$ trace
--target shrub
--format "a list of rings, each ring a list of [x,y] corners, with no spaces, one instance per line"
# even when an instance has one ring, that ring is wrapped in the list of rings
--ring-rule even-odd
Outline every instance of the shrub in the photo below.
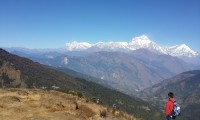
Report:
[[[83,94],[81,92],[77,92],[77,96],[81,98],[83,97]]]
[[[101,117],[105,118],[107,115],[107,114],[106,110],[101,111],[100,109],[100,117]]]

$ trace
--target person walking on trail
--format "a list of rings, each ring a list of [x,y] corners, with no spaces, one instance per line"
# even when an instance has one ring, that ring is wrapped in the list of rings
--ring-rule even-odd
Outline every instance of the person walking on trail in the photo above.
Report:
[[[165,110],[166,118],[168,120],[174,120],[175,119],[172,115],[174,107],[174,101],[175,103],[174,94],[171,92],[168,93],[169,100],[166,104],[166,112]]]

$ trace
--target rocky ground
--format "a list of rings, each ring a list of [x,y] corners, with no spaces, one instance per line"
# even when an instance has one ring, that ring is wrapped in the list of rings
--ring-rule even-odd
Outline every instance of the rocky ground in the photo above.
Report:
[[[60,92],[54,90],[50,90],[28,89],[0,89],[0,120],[139,120],[134,117],[125,113],[120,111],[116,111],[114,112],[112,108],[107,107],[104,105],[100,105],[93,102],[89,100],[84,99],[72,94]]]

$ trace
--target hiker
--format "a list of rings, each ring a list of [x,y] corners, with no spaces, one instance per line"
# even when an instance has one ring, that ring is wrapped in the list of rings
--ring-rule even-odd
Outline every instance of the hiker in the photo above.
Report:
[[[168,93],[169,100],[166,104],[166,112],[165,110],[166,118],[168,120],[174,120],[175,119],[173,115],[172,115],[174,107],[174,101],[175,103],[174,94],[171,92]]]

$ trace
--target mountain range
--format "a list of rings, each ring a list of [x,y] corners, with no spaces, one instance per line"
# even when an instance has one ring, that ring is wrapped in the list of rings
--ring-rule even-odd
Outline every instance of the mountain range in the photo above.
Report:
[[[151,86],[162,81],[162,80],[179,73],[192,69],[192,67],[181,60],[177,58],[166,55],[158,55],[154,53],[148,51],[144,49],[140,49],[131,53],[111,52],[97,52],[84,56],[80,57],[60,56],[53,59],[37,59],[37,61],[43,64],[55,66],[59,68],[68,68],[78,72],[92,76],[101,79],[101,82],[105,82],[113,88],[129,94],[133,94],[138,91]]]
[[[195,57],[199,56],[199,53],[193,50],[185,44],[176,45],[167,47],[168,46],[161,46],[156,43],[148,38],[146,35],[141,35],[141,36],[133,38],[131,42],[98,42],[94,44],[92,44],[85,42],[80,42],[74,41],[70,43],[66,43],[65,46],[66,47],[54,49],[36,49],[20,48],[16,47],[10,48],[3,48],[10,52],[17,51],[19,51],[30,54],[54,52],[63,53],[80,52],[82,51],[90,53],[92,52],[105,51],[114,51],[125,52],[132,51],[140,49],[147,49],[151,51],[152,52],[179,57]]]
[[[85,50],[92,51],[120,51],[120,52],[140,49],[143,48],[147,49],[153,52],[169,55],[174,56],[178,56],[195,57],[199,55],[199,54],[191,49],[186,45],[185,44],[177,45],[169,47],[164,47],[160,46],[154,42],[149,39],[146,35],[144,35],[137,37],[133,38],[131,42],[97,42],[99,43],[92,44],[85,42],[77,42],[75,41],[70,43],[66,43],[66,50],[69,51],[81,51]]]
[[[162,55],[156,54],[145,49],[140,49],[130,53],[116,52],[109,52],[105,51],[92,53],[82,56],[78,56],[62,55],[55,57],[49,57],[53,53],[48,53],[37,56],[29,56],[29,58],[42,64],[48,65],[56,67],[60,69],[65,68],[71,69],[75,71],[101,79],[100,84],[105,85],[105,83],[113,88],[129,94],[133,94],[136,92],[160,82],[164,79],[171,77],[177,74],[185,71],[194,69],[194,67],[186,63],[180,59],[167,55]]]
[[[129,43],[125,42],[99,42],[95,44],[92,44],[84,42],[78,42],[66,43],[66,47],[61,49],[54,49],[36,50],[26,49],[6,48],[10,52],[33,60],[34,61],[47,65],[59,68],[60,69],[67,68],[83,74],[98,78],[98,83],[110,86],[110,87],[131,95],[135,94],[136,92],[152,86],[164,80],[182,72],[191,70],[200,69],[200,57],[199,53],[194,51],[184,44],[170,47],[163,47],[150,40],[147,36],[143,35],[142,36],[136,37]]]

